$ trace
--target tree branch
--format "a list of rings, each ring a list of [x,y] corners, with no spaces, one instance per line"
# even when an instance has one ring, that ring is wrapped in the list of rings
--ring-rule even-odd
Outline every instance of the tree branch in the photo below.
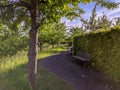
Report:
[[[0,4],[0,7],[3,8],[8,7],[12,7],[13,5],[14,4],[10,4],[4,5]]]
[[[23,6],[29,8],[30,8],[30,3],[20,0],[19,0],[22,7]]]
[[[16,1],[18,2],[12,2],[8,4],[4,5],[1,3],[0,2],[0,7],[3,8],[8,7],[21,6],[28,8],[30,8],[30,3],[20,0],[18,1],[20,2]]]

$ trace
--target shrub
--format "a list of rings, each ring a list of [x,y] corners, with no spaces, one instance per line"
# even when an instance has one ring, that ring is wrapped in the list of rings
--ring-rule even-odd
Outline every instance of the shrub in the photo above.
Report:
[[[120,66],[119,68],[120,62],[120,27],[114,27],[109,30],[100,32],[94,32],[79,36],[75,36],[73,40],[73,46],[74,54],[76,54],[76,52],[81,51],[88,53],[90,53],[92,57],[91,62],[93,66],[107,74],[109,76],[116,81],[120,82]]]
[[[9,37],[4,39],[0,39],[1,43],[0,41],[0,55],[11,55],[16,54],[16,52],[24,49],[27,48],[28,44],[28,38],[26,37],[15,36],[11,36]]]

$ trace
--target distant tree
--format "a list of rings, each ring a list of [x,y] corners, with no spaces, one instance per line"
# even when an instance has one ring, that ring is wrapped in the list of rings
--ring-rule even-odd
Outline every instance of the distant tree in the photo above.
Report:
[[[96,29],[96,15],[97,17],[96,11],[97,3],[96,3],[92,11],[92,15],[91,15],[89,20],[86,20],[82,18],[81,17],[81,21],[83,25],[86,30],[95,31]]]
[[[107,17],[107,15],[103,13],[104,14],[100,17],[98,17],[96,26],[96,30],[101,29],[107,29],[107,28],[112,26],[112,20],[111,19]]]
[[[82,26],[80,27],[74,27],[69,30],[71,31],[69,31],[71,36],[74,37],[76,35],[83,34],[85,32],[82,28]]]
[[[96,14],[97,2],[94,7],[92,12],[92,16],[90,17],[89,24],[89,29],[93,31],[95,31],[96,27],[95,29],[96,25],[96,18],[97,14]]]
[[[11,31],[5,26],[6,25],[0,24],[0,38],[3,39],[4,39],[10,36],[11,35]]]
[[[47,36],[46,32],[41,31],[38,36],[38,42],[39,40],[38,44],[40,48],[40,51],[43,51],[43,45],[47,40]]]
[[[80,35],[85,33],[85,30],[83,30],[82,26],[80,27],[76,27],[70,28],[66,34],[66,38],[65,38],[67,43],[68,43],[69,46],[71,46],[73,41],[73,37],[77,35]]]
[[[61,40],[63,40],[65,38],[65,34],[66,30],[65,31],[66,28],[64,23],[49,23],[51,24],[44,25],[44,28],[40,30],[39,36],[40,50],[42,50],[42,45],[46,42],[52,45],[53,49],[55,44],[59,44]]]
[[[114,25],[119,26],[120,24],[120,17],[116,18],[114,20]]]
[[[92,11],[92,16],[91,14],[90,19],[86,20],[83,18],[81,18],[81,21],[83,26],[85,30],[94,31],[95,31],[102,28],[106,29],[106,28],[111,26],[112,24],[112,20],[110,20],[104,13],[102,17],[98,17],[97,19],[96,9],[98,5],[105,6],[109,9],[112,9],[116,7],[117,5],[115,7],[115,3],[113,1],[112,3],[108,2],[109,3],[104,2],[104,0],[95,0],[95,5]]]

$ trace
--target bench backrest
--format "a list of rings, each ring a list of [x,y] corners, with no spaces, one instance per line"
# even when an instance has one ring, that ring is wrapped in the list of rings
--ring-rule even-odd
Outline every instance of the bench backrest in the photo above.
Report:
[[[89,53],[81,52],[80,51],[76,53],[76,56],[79,56],[86,59],[86,60],[90,60],[91,59],[91,55]]]

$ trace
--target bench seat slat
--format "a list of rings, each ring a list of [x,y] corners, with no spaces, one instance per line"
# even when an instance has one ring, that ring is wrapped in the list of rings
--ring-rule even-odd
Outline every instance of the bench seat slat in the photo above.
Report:
[[[83,61],[90,61],[90,59],[88,59],[78,56],[72,56],[75,58],[79,59]]]
[[[73,57],[78,59],[82,61],[90,61],[91,57],[91,55],[87,53],[82,52],[78,52],[75,56],[74,54]]]
[[[86,59],[78,56],[74,56],[72,57],[77,58],[83,61],[86,61]]]

